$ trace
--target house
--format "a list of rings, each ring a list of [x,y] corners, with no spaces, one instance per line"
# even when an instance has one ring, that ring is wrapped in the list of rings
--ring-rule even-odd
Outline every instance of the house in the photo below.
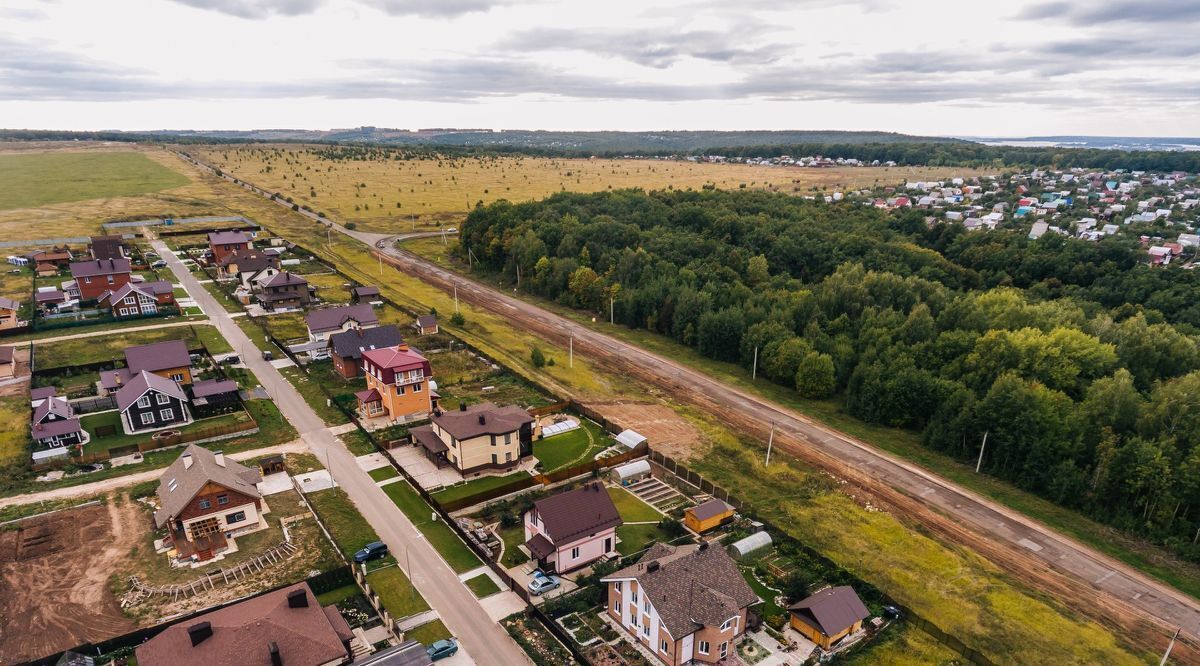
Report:
[[[864,619],[871,615],[851,586],[838,586],[824,589],[809,597],[788,607],[791,615],[790,623],[793,628],[825,650],[829,650],[842,639],[860,630]]]
[[[233,253],[226,256],[216,264],[219,274],[226,277],[238,276],[240,285],[244,288],[250,290],[261,281],[268,280],[278,272],[280,267],[280,260],[277,255],[255,252],[247,253]]]
[[[171,380],[179,384],[192,384],[191,360],[186,343],[180,339],[167,341],[129,347],[124,351],[126,367],[115,370],[101,372],[101,388],[107,392],[112,392],[120,388],[143,370]]]
[[[605,487],[599,483],[588,483],[583,486],[536,501],[524,517],[524,534],[526,546],[542,571],[565,572],[582,567],[616,552],[616,528],[622,525],[623,521]]]
[[[1152,246],[1148,249],[1151,265],[1166,265],[1170,263],[1172,258],[1172,253],[1171,248],[1164,246]]]
[[[607,586],[606,613],[634,638],[666,664],[676,666],[695,662],[716,663],[734,653],[734,645],[746,629],[748,609],[761,601],[742,576],[733,560],[721,549],[705,542],[697,545],[670,546],[656,542],[635,564],[619,570],[600,580]]]
[[[177,383],[167,378],[144,370],[139,372],[120,388],[115,395],[117,407],[121,414],[123,424],[127,434],[160,429],[190,423],[191,417],[187,409],[187,395]]]
[[[689,529],[698,534],[715,528],[733,517],[735,511],[734,507],[719,499],[713,498],[696,506],[690,507],[684,511],[684,523]]]
[[[167,281],[154,281],[156,282],[129,283],[112,291],[107,291],[98,298],[98,306],[111,310],[113,317],[145,316],[157,314],[163,306],[175,305],[173,285]]]
[[[79,300],[91,301],[98,299],[104,292],[114,290],[127,284],[131,281],[131,269],[129,259],[109,259],[70,263],[70,271],[79,293]]]
[[[515,406],[499,407],[492,403],[483,403],[468,407],[463,402],[458,411],[446,411],[433,416],[429,425],[411,429],[414,442],[424,448],[426,457],[440,464],[449,463],[464,475],[488,469],[509,469],[518,465],[521,458],[532,453],[532,425],[534,420],[525,410]]]
[[[15,376],[15,365],[14,348],[10,346],[0,346],[0,378],[8,378]]]
[[[410,417],[423,417],[434,410],[429,383],[432,372],[430,363],[420,354],[412,350],[405,343],[394,346],[362,351],[362,363],[368,389],[357,393],[360,415],[365,419],[385,417],[390,421],[406,420]]]
[[[330,335],[352,330],[371,328],[379,325],[379,321],[372,307],[368,304],[350,305],[318,309],[310,311],[304,316],[308,329],[310,342],[327,342]]]
[[[4,297],[0,297],[0,330],[15,328],[22,326],[25,322],[20,321],[18,315],[20,304],[18,301]]]
[[[237,403],[239,399],[239,388],[236,381],[224,379],[209,379],[196,382],[192,386],[192,405],[199,407],[217,407]]]
[[[241,231],[220,231],[208,234],[209,250],[209,262],[215,265],[219,264],[228,256],[235,253],[248,254],[252,248],[251,236]]]
[[[364,351],[393,347],[403,344],[403,340],[399,329],[394,324],[369,328],[357,328],[330,335],[328,341],[328,354],[332,358],[334,367],[343,377],[352,378],[362,374],[362,355]]]
[[[138,646],[134,653],[139,666],[333,666],[349,663],[352,658],[350,644],[354,636],[347,622],[333,605],[321,607],[307,583],[304,582],[253,597],[173,625]]]
[[[223,454],[192,444],[161,475],[156,493],[159,507],[153,515],[157,529],[167,529],[169,536],[164,540],[176,549],[179,559],[209,559],[228,548],[227,538],[261,528],[262,496],[256,485],[262,479],[259,472],[227,458]]]
[[[52,287],[42,287],[37,290],[34,295],[36,306],[44,310],[51,310],[56,309],[58,305],[65,303],[67,300],[66,294],[59,290]]]
[[[352,302],[357,303],[371,303],[380,301],[380,292],[377,286],[360,286],[352,289],[351,294]]]
[[[258,291],[257,298],[261,306],[268,311],[272,310],[294,308],[302,308],[310,302],[311,298],[310,288],[307,280],[288,271],[284,271],[276,274],[268,280],[262,282]]]
[[[437,334],[439,331],[437,319],[435,315],[430,314],[426,315],[418,316],[414,323],[414,327],[417,331],[419,335],[428,335]]]
[[[93,259],[100,260],[122,259],[127,257],[122,236],[118,235],[105,235],[103,236],[94,236],[90,238],[88,246],[89,253]]]
[[[34,265],[35,273],[41,277],[51,277],[57,275],[59,270],[70,263],[74,257],[68,247],[53,247],[49,250],[41,250],[30,253],[27,257]]]
[[[1045,222],[1040,221],[1034,223],[1030,232],[1027,238],[1033,239],[1037,239],[1043,236],[1049,230],[1049,224]]]
[[[55,456],[68,454],[68,447],[85,445],[91,438],[82,430],[79,420],[75,415],[72,405],[64,398],[55,396],[52,388],[48,395],[44,395],[33,408],[30,427],[31,437],[33,441],[33,461],[37,462]]]

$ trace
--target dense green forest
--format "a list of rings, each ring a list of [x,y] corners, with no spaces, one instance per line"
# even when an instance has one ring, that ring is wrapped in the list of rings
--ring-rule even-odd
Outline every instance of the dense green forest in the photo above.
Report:
[[[1197,271],[1146,267],[1135,240],[1114,236],[1097,244],[1050,234],[1032,242],[1023,230],[970,233],[952,223],[927,228],[920,213],[890,213],[855,204],[831,204],[755,191],[656,192],[624,191],[598,194],[559,194],[541,202],[480,206],[464,221],[461,238],[481,269],[514,277],[519,266],[522,290],[607,315],[611,296],[617,322],[672,337],[712,358],[750,366],[758,349],[758,373],[811,399],[837,397],[851,413],[866,421],[916,429],[928,445],[973,465],[987,433],[983,470],[1096,518],[1163,543],[1189,559],[1200,560],[1200,366]]]

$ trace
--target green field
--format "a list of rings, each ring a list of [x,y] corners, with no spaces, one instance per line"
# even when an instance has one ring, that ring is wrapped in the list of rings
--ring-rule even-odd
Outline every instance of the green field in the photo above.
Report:
[[[582,427],[533,442],[533,454],[542,464],[542,473],[549,473],[563,468],[588,462],[597,454],[612,445],[613,441],[599,426],[586,419],[581,419]]]
[[[396,565],[374,571],[367,575],[367,582],[379,597],[385,608],[396,618],[403,618],[429,609],[428,605],[420,594],[413,587],[407,576]]]
[[[0,191],[0,209],[28,208],[64,202],[135,195],[160,191],[184,185],[190,182],[188,178],[159,164],[140,153],[132,152],[94,153],[72,152],[26,154],[0,154],[0,181],[6,185]]]
[[[664,516],[655,509],[623,488],[615,487],[608,487],[608,492],[614,503],[622,519],[626,522],[659,522]]]
[[[6,467],[24,462],[28,455],[29,444],[28,427],[13,427],[9,426],[0,436],[0,467]],[[5,397],[0,400],[0,421],[9,424],[22,424],[29,419],[29,407],[28,398],[22,395]]]

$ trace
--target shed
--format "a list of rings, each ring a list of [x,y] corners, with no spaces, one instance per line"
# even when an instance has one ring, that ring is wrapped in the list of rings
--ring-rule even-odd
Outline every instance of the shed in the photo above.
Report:
[[[722,524],[734,515],[734,507],[719,499],[713,498],[696,506],[686,509],[684,515],[684,523],[692,532],[701,533],[710,530]]]
[[[651,476],[651,467],[648,460],[642,459],[625,464],[614,468],[611,472],[612,480],[624,485],[630,485],[647,478]]]
[[[643,443],[647,442],[647,438],[633,430],[627,429],[617,435],[615,439],[619,443],[631,449],[635,448]]]
[[[736,542],[728,546],[727,550],[730,555],[736,559],[740,559],[760,549],[772,546],[772,540],[769,534],[765,531],[759,531]]]
[[[262,476],[285,471],[285,462],[283,454],[273,454],[264,457],[258,461]]]

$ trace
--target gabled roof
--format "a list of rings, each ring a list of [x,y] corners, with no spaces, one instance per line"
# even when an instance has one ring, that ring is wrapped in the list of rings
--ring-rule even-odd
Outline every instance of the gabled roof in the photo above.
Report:
[[[11,310],[15,310],[20,307],[20,303],[18,301],[5,297],[0,297],[0,309]]]
[[[723,514],[734,509],[729,504],[717,498],[713,498],[692,508],[686,509],[698,520],[706,520]]]
[[[89,247],[92,255],[94,259],[116,259],[124,256],[122,252],[123,238],[118,235],[106,235],[104,236],[94,236],[90,238]]]
[[[208,240],[211,245],[217,245],[247,243],[252,240],[248,234],[240,231],[221,231],[208,233]]]
[[[424,328],[434,327],[437,326],[437,318],[433,315],[422,315],[417,317],[416,322],[419,327]]]
[[[184,508],[206,484],[211,482],[254,498],[262,497],[255,485],[261,480],[260,472],[244,466],[226,457],[221,464],[213,452],[192,443],[162,474],[157,492],[160,507],[155,513],[155,524],[161,528]]]
[[[356,287],[352,290],[352,294],[359,298],[378,296],[380,293],[378,287],[372,286],[359,286],[361,287]]]
[[[52,386],[47,386],[43,387],[31,388],[31,402],[36,402],[40,400],[45,400],[56,395],[56,387]]]
[[[646,600],[654,606],[661,620],[673,638],[680,639],[706,626],[718,626],[747,607],[761,601],[742,576],[732,558],[719,546],[699,545],[670,546],[656,542],[637,563],[606,576],[602,581],[635,579]]]
[[[66,297],[62,291],[57,289],[53,289],[51,290],[35,292],[35,300],[39,303],[64,301]]]
[[[788,609],[798,616],[801,620],[817,629],[827,636],[835,635],[849,628],[855,623],[871,615],[851,586],[839,586],[825,589],[801,601],[791,605]]]
[[[305,320],[310,332],[317,333],[339,329],[349,321],[353,320],[363,327],[370,327],[378,324],[378,318],[370,304],[357,304],[312,310],[305,315]]]
[[[238,391],[238,385],[236,381],[228,380],[209,379],[194,383],[192,388],[193,396],[197,398],[213,396]]]
[[[610,496],[602,484],[588,483],[576,489],[564,492],[536,501],[534,507],[548,536],[553,543],[562,545],[623,524],[622,520]]]
[[[118,390],[115,396],[119,411],[124,411],[132,405],[143,395],[148,391],[153,390],[186,402],[187,398],[185,393],[174,381],[143,370],[131,378],[128,382]]]
[[[107,299],[110,303],[117,303],[123,299],[131,293],[136,292],[152,299],[160,294],[173,292],[173,286],[170,282],[164,281],[136,283],[131,282],[125,284],[113,291],[102,294],[99,300],[103,301]]]
[[[66,419],[74,416],[73,408],[69,402],[64,398],[51,396],[45,400],[35,408],[31,419],[32,423],[37,424],[52,414],[60,419]]]
[[[244,254],[234,252],[221,259],[218,263],[219,266],[226,267],[236,263],[239,273],[250,272],[257,272],[269,266],[278,267],[279,261],[277,256],[256,252],[251,252]]]
[[[293,274],[289,271],[285,271],[277,274],[263,285],[265,287],[277,287],[291,285],[306,285],[309,283],[304,278]]]
[[[553,544],[541,533],[536,533],[530,540],[525,543],[530,552],[535,558],[540,560],[545,558],[554,553],[555,549]]]
[[[448,447],[434,431],[429,425],[412,428],[410,432],[417,443],[430,452],[435,454],[447,451]]]
[[[364,351],[402,345],[403,339],[399,329],[394,324],[370,328],[345,331],[331,335],[329,339],[330,346],[334,354],[342,358],[356,360],[360,359]]]
[[[32,423],[30,429],[32,439],[37,440],[64,435],[81,431],[81,426],[78,418],[67,418],[41,424],[37,423]]]
[[[471,406],[464,410],[447,411],[432,417],[431,421],[458,440],[469,439],[483,435],[501,435],[519,430],[524,424],[531,423],[533,419],[526,410],[516,406],[499,407],[489,402]],[[365,356],[374,352],[365,352]]]
[[[129,259],[119,259],[94,260],[72,263],[69,266],[72,276],[77,279],[87,277],[102,276],[111,274],[130,273],[131,269]]]
[[[162,342],[141,345],[130,347],[125,350],[126,364],[131,373],[135,374],[143,370],[154,372],[173,368],[186,367],[190,366],[190,358],[187,345],[183,340],[170,340]]]

